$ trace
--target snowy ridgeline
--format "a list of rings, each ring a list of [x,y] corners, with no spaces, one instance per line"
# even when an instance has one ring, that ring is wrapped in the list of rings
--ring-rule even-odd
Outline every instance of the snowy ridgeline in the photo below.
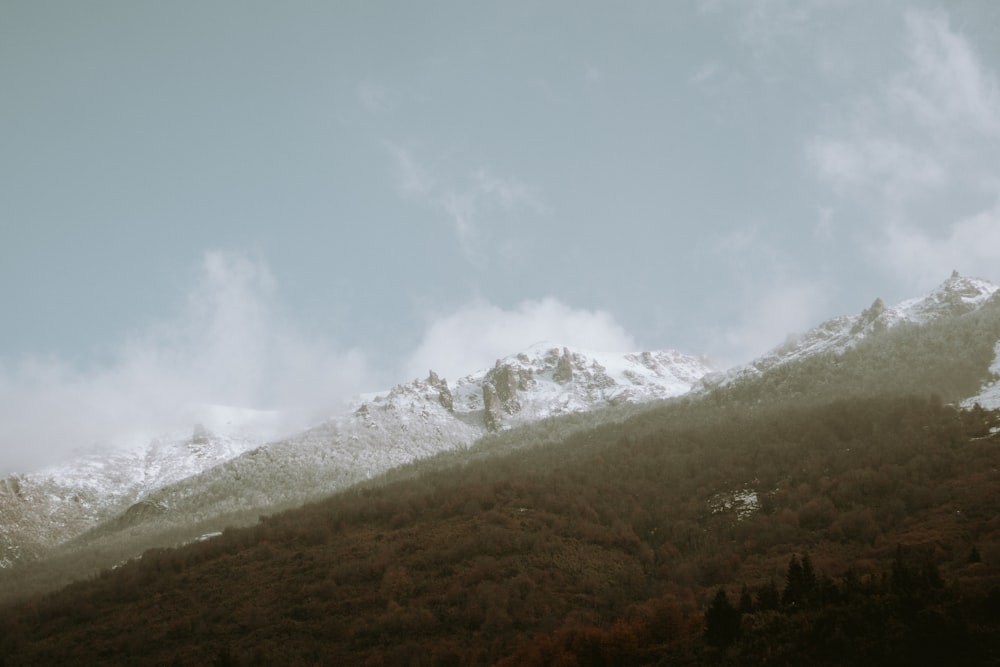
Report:
[[[738,366],[725,372],[706,375],[703,388],[724,385],[738,379],[759,376],[778,366],[827,353],[840,354],[855,347],[869,337],[885,332],[902,324],[923,325],[942,318],[956,317],[977,311],[997,297],[999,288],[986,280],[953,275],[925,296],[906,300],[894,306],[886,306],[881,299],[876,299],[871,306],[858,314],[833,318],[802,334],[792,336],[785,342],[746,365]]]
[[[879,299],[858,315],[836,318],[790,340],[749,364],[718,374],[705,359],[670,351],[608,355],[541,343],[451,383],[435,373],[383,392],[358,397],[347,411],[294,436],[273,439],[277,414],[216,407],[208,413],[208,427],[196,427],[190,435],[146,439],[136,445],[84,457],[50,469],[0,480],[0,567],[37,556],[62,542],[86,534],[107,534],[144,523],[181,526],[280,505],[287,506],[343,488],[411,462],[438,454],[462,449],[487,434],[557,416],[708,391],[738,379],[758,377],[779,366],[827,353],[840,354],[867,339],[906,323],[920,325],[973,312],[996,300],[998,288],[984,281],[954,275],[928,295],[887,308]],[[998,341],[990,382],[967,403],[1000,408],[1000,345]],[[731,502],[745,508],[754,507],[748,491]]]
[[[466,447],[487,433],[561,414],[587,411],[618,404],[642,402],[684,394],[710,369],[706,361],[669,351],[617,355],[602,355],[538,344],[521,353],[498,361],[493,367],[457,380],[453,387],[435,374],[380,393],[359,397],[348,411],[295,436],[266,441],[278,418],[274,414],[214,408],[210,428],[196,426],[192,435],[160,437],[83,456],[56,467],[0,480],[0,567],[34,555],[104,524],[122,528],[153,518],[184,523],[247,508],[292,503],[336,490],[407,463],[445,451]]]

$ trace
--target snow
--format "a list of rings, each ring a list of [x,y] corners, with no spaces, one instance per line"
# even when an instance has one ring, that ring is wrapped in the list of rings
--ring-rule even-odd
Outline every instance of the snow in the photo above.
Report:
[[[841,353],[868,337],[906,322],[925,323],[939,317],[959,315],[982,307],[999,289],[986,281],[954,275],[927,296],[886,307],[878,300],[859,315],[834,318],[780,346],[750,364],[718,374],[705,359],[670,350],[609,354],[541,342],[452,382],[431,374],[385,391],[357,396],[348,410],[291,437],[278,438],[281,414],[220,405],[194,406],[190,412],[197,419],[188,432],[138,436],[45,470],[0,480],[0,567],[28,558],[122,514],[132,504],[149,501],[168,508],[174,520],[279,504],[289,504],[332,492],[416,460],[468,446],[495,428],[506,429],[552,416],[594,410],[625,403],[642,403],[705,390],[748,374],[758,375],[782,364],[825,352]],[[735,510],[740,518],[758,507],[756,493],[749,487],[723,493],[716,500],[722,509]],[[991,370],[995,377],[972,402],[1000,408],[1000,341]],[[489,383],[497,384],[514,383],[517,389],[488,414],[485,403]]]
[[[960,276],[956,273],[927,295],[903,301],[891,307],[885,307],[879,298],[861,314],[833,318],[803,334],[791,337],[784,343],[748,364],[706,378],[700,389],[705,390],[748,376],[758,376],[777,366],[825,353],[840,354],[854,347],[866,338],[904,323],[925,324],[941,317],[956,316],[977,310],[993,297],[1000,288],[985,280]]]
[[[980,393],[975,396],[969,398],[962,402],[962,407],[969,408],[978,403],[982,407],[986,409],[1000,409],[1000,341],[998,341],[994,348],[994,360],[990,366],[989,371],[993,379],[985,384],[981,389]]]

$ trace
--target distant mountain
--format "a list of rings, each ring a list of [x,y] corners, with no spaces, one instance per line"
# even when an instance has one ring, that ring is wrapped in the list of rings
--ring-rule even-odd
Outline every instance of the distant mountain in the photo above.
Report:
[[[273,431],[276,413],[206,405],[199,413],[215,432],[198,423],[187,436],[175,433],[138,441],[132,445],[96,449],[64,463],[31,473],[12,475],[0,481],[0,568],[22,560],[31,560],[50,548],[124,511],[151,491],[177,482],[237,456],[264,443],[266,434]]]
[[[519,354],[497,361],[494,367],[459,379],[453,386],[431,370],[427,378],[358,398],[350,410],[296,436],[264,444],[250,433],[217,434],[198,426],[190,438],[160,438],[134,450],[85,457],[54,468],[0,480],[0,567],[41,556],[47,549],[74,538],[97,539],[154,519],[161,525],[188,525],[218,517],[295,504],[329,493],[417,459],[470,445],[483,435],[552,416],[682,395],[711,369],[706,360],[668,351],[605,355],[540,343]]]

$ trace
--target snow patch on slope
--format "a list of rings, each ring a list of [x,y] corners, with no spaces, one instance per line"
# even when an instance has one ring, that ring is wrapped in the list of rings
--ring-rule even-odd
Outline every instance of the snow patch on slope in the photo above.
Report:
[[[995,356],[989,371],[993,379],[985,384],[978,395],[969,398],[962,402],[962,407],[967,408],[971,408],[977,403],[982,407],[989,410],[1000,409],[1000,341],[998,341],[995,346],[994,350]]]

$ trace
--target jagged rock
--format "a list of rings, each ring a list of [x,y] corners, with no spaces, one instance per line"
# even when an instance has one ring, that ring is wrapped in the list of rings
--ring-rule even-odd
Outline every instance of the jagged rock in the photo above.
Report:
[[[503,410],[508,414],[514,415],[520,411],[521,406],[517,398],[518,387],[525,381],[513,366],[497,361],[495,367],[487,373],[486,382],[493,386]]]
[[[438,390],[438,400],[443,407],[450,412],[454,412],[454,399],[451,391],[445,379],[441,378],[432,370],[430,370],[427,383]]]
[[[503,409],[502,402],[494,385],[489,382],[483,382],[483,389],[484,417],[484,423],[487,429],[492,432],[499,431],[502,425]]]
[[[879,317],[882,316],[886,308],[884,303],[881,298],[876,298],[870,307],[862,312],[856,323],[852,326],[850,334],[855,335],[861,332],[867,327],[874,324],[873,331],[878,332],[886,329],[885,325],[879,321]]]
[[[553,379],[561,384],[565,384],[573,380],[573,373],[572,362],[569,350],[564,347],[563,352],[557,361],[555,370],[553,374]]]

